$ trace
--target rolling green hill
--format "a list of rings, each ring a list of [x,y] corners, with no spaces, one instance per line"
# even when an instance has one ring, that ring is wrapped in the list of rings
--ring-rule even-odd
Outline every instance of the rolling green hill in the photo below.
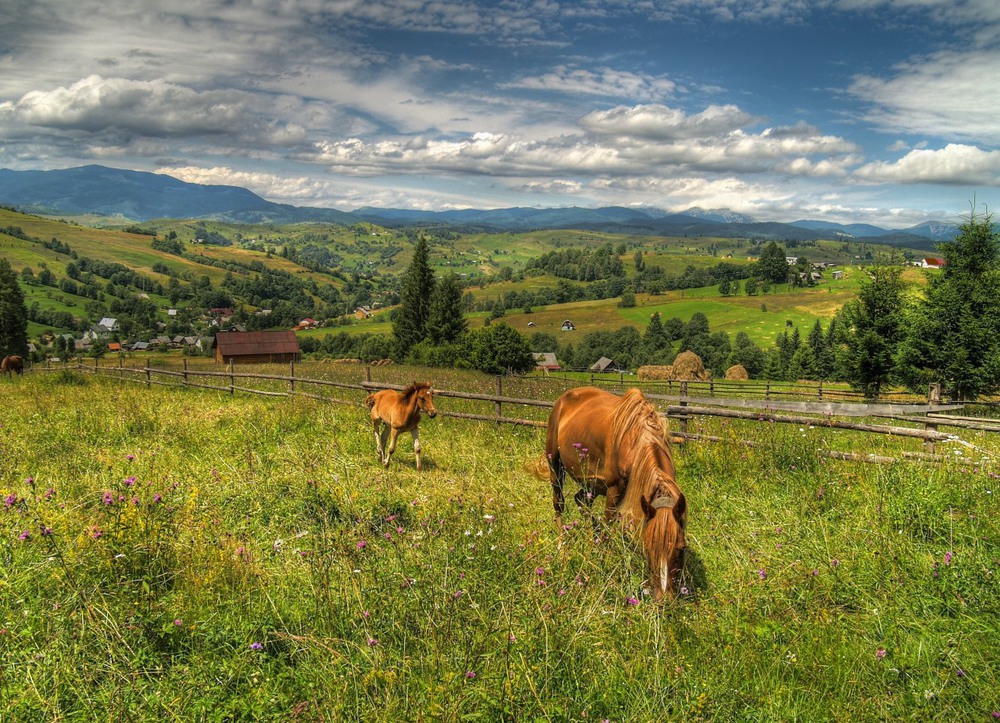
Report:
[[[861,264],[918,258],[921,252],[839,240],[791,244],[787,254],[838,265],[845,277],[835,280],[828,273],[816,287],[798,288],[778,284],[765,294],[722,296],[715,285],[636,294],[636,306],[621,309],[619,297],[603,298],[595,285],[604,283],[566,279],[531,265],[542,255],[576,248],[618,256],[626,280],[636,276],[636,253],[641,252],[643,265],[668,279],[725,265],[744,267],[758,255],[762,244],[748,239],[650,237],[563,230],[463,234],[444,229],[386,229],[370,224],[231,224],[214,221],[159,220],[137,225],[131,221],[88,218],[63,220],[0,209],[0,253],[20,276],[30,315],[29,335],[36,339],[47,331],[78,334],[104,316],[142,318],[127,330],[132,339],[156,333],[198,334],[211,330],[212,308],[231,307],[236,314],[229,320],[249,328],[289,328],[306,316],[324,322],[324,328],[304,332],[305,339],[342,331],[352,335],[392,333],[387,309],[398,301],[399,279],[410,263],[417,234],[429,240],[432,267],[438,274],[456,273],[466,286],[471,328],[482,325],[490,309],[504,308],[505,321],[521,332],[558,331],[564,318],[574,321],[577,337],[594,330],[613,330],[628,324],[643,329],[652,313],[686,320],[699,311],[708,317],[713,331],[746,331],[759,345],[769,345],[789,325],[808,328],[817,318],[827,320],[856,293]],[[587,298],[561,302],[549,292],[561,285]],[[374,309],[371,318],[354,319],[353,310],[360,305]],[[912,270],[907,277],[920,281],[921,273]]]

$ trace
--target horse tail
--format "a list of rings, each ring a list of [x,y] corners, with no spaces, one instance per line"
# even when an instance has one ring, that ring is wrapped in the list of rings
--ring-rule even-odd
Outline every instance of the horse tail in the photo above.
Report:
[[[532,475],[540,480],[547,481],[550,479],[550,464],[546,454],[540,454],[536,460],[528,462],[525,466],[525,470]]]
[[[364,402],[365,406],[369,409],[372,409],[375,403],[375,397],[376,397],[375,393],[370,393],[366,398]]]

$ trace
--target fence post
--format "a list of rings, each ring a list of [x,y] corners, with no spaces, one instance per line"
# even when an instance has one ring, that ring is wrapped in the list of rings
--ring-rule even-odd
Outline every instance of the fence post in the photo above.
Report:
[[[120,381],[124,379],[123,364],[123,358],[120,354],[118,358],[119,364],[119,379]]]
[[[372,380],[371,369],[371,365],[369,364],[370,365],[366,365],[365,369],[366,375],[366,381],[370,383]]]
[[[144,367],[145,374],[146,380],[146,385],[148,389],[151,385],[151,370],[147,361]]]
[[[188,359],[184,357],[183,362],[183,382],[184,386],[187,386],[189,382],[188,369]]]
[[[822,380],[820,380],[817,392],[817,398],[818,400],[822,400],[823,396],[823,384]]]
[[[770,380],[766,380],[765,394],[765,398],[764,396],[765,401],[769,400],[770,398]]]
[[[710,384],[709,395],[710,397],[714,397],[714,378],[710,380]]]
[[[290,373],[289,390],[289,394],[292,395],[295,393],[295,361],[291,359],[290,364]]]
[[[99,366],[99,358],[95,356],[94,363],[94,372],[95,376],[98,376]]]
[[[233,396],[235,389],[234,366],[234,359],[230,357],[229,366],[229,374],[230,378],[229,393]]]
[[[502,418],[502,404],[499,398],[503,395],[502,384],[502,376],[497,374],[496,381],[496,394],[498,398],[495,403],[495,410],[498,424],[499,423]]]
[[[680,396],[679,405],[682,407],[687,407],[688,405],[686,398],[688,394],[688,385],[687,381],[680,381]],[[686,435],[688,430],[688,421],[686,412],[682,411],[681,422],[681,432]]]
[[[928,406],[933,408],[941,403],[941,383],[930,383],[928,393]],[[930,454],[935,453],[935,443],[932,439],[925,440],[925,450]],[[937,431],[938,427],[937,422],[925,422],[924,426],[926,430]],[[931,412],[929,409],[927,420]]]

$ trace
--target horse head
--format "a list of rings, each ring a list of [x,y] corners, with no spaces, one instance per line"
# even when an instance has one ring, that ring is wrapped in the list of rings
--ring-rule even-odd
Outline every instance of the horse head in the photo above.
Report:
[[[678,578],[683,569],[686,544],[685,534],[686,518],[686,499],[678,489],[666,490],[660,487],[653,496],[642,495],[641,504],[646,520],[641,532],[642,544],[650,573],[650,581],[654,601],[660,600],[665,594],[671,599],[675,597]]]
[[[436,410],[433,403],[433,388],[428,381],[423,383],[414,383],[416,398],[417,408],[432,418],[436,416]]]

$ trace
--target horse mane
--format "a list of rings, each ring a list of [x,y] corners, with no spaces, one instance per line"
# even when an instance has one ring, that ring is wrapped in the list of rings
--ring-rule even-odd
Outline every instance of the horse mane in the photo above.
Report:
[[[675,479],[673,459],[668,442],[669,432],[666,421],[638,389],[631,389],[623,397],[613,413],[611,423],[611,435],[619,454],[630,454],[631,459],[628,465],[628,483],[619,505],[622,516],[635,522],[641,521],[640,529],[645,527],[647,518],[642,506],[642,499],[651,502],[659,496],[671,495],[677,502],[682,495]]]
[[[414,381],[400,392],[401,398],[408,401],[417,390],[431,388],[431,382],[418,382]]]

